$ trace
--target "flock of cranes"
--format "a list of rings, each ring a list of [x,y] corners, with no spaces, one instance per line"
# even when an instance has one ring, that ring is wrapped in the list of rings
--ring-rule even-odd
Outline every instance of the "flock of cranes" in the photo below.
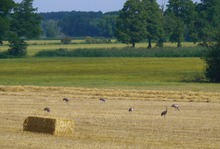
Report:
[[[166,105],[166,110],[161,113],[161,116],[164,116],[165,119],[165,115],[166,116],[168,111],[168,107]],[[172,107],[179,111],[179,105],[175,104],[172,104],[171,107]],[[49,107],[45,107],[44,110],[46,112],[51,112],[50,108]],[[65,97],[64,99],[63,97],[63,101],[67,103],[68,103],[70,99]],[[108,100],[104,98],[100,98],[100,100],[99,98],[100,102],[105,102]],[[128,110],[129,113],[133,111],[134,111],[134,110],[131,106]]]

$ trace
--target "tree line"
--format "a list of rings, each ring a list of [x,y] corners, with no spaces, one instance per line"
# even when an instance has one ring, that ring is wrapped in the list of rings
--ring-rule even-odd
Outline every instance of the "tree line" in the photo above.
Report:
[[[110,12],[105,13],[99,12],[79,12],[75,11],[67,12],[62,12],[40,13],[43,19],[42,28],[44,32],[44,36],[48,38],[54,38],[58,36],[81,37],[89,36],[96,37],[114,38],[115,37],[121,42],[135,46],[135,43],[145,40],[149,41],[148,48],[152,48],[151,41],[157,42],[157,46],[163,46],[163,42],[168,41],[177,43],[177,48],[182,46],[181,42],[184,41],[197,42],[201,42],[201,44],[206,46],[209,41],[213,41],[216,32],[219,28],[220,22],[220,0],[203,0],[199,3],[195,3],[191,0],[169,0],[166,4],[159,6],[156,0],[127,0],[120,11]]]
[[[43,35],[47,38],[55,38],[60,36],[79,37],[85,37],[87,36],[96,37],[114,38],[115,26],[116,19],[118,16],[118,11],[114,12],[102,13],[101,11],[97,12],[92,12],[73,11],[69,12],[59,12],[39,13],[39,15],[43,18],[42,25]]]
[[[148,48],[152,47],[151,42],[157,42],[158,47],[162,47],[164,42],[168,41],[177,43],[177,47],[182,47],[181,41],[199,42],[206,47],[209,41],[213,41],[215,37],[215,33],[219,30],[220,20],[220,0],[203,0],[199,3],[195,3],[191,0],[168,0],[166,4],[159,6],[155,0],[127,0],[121,10],[113,12],[102,13],[101,11],[97,12],[77,12],[79,11],[64,12],[36,13],[37,9],[32,7],[33,0],[24,0],[20,3],[16,3],[12,0],[0,0],[0,44],[2,40],[8,40],[13,47],[15,40],[21,42],[21,45],[25,46],[25,43],[22,44],[22,39],[36,38],[40,36],[43,36],[47,38],[72,37],[84,37],[89,36],[94,37],[117,38],[118,41],[135,46],[135,43],[143,41],[143,40],[148,41]],[[12,46],[11,51],[15,53],[19,51],[14,51]]]

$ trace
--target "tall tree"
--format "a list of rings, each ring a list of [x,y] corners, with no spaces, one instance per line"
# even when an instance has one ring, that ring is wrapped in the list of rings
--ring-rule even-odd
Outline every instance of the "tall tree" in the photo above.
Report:
[[[220,25],[220,1],[218,0],[201,0],[201,3],[197,4],[196,8],[199,17],[197,18],[196,27],[197,32],[198,30],[198,35],[201,39],[204,45],[206,46],[208,41],[211,41],[215,35],[216,31],[217,32]]]
[[[176,23],[176,27],[174,27],[171,34],[172,40],[173,42],[177,42],[177,47],[179,47],[181,46],[181,42],[183,38],[182,38],[184,35],[184,29],[187,28],[192,28],[194,23],[195,15],[195,6],[192,1],[193,0],[169,0],[167,7],[167,9],[165,13],[165,16],[169,16],[169,18],[173,19]]]
[[[132,47],[135,47],[135,43],[139,42],[146,38],[147,33],[146,24],[146,23],[143,12],[143,7],[141,1],[142,0],[127,0],[124,5],[122,9],[121,11],[120,9],[119,15],[116,21],[116,31],[115,35],[118,40],[119,41],[126,44],[132,44]]]
[[[13,1],[14,0],[1,0],[0,3],[0,44],[2,44],[2,42],[6,33],[8,32],[10,24],[9,22],[9,18],[8,16],[13,8],[14,8],[15,4]]]
[[[10,45],[9,53],[14,56],[25,56],[26,54],[26,44],[24,41],[25,38],[31,39],[30,38],[38,38],[41,32],[41,25],[40,27],[41,22],[41,18],[36,12],[37,9],[32,7],[33,1],[34,0],[24,0],[20,3],[18,3],[16,7],[15,7],[11,16],[10,27],[11,34],[9,39]],[[18,52],[18,50],[22,51],[24,52]],[[19,43],[19,47],[18,45]]]
[[[159,37],[161,37],[163,33],[162,18],[161,9],[160,11],[159,6],[156,1],[157,0],[142,0],[141,3],[143,7],[144,17],[146,22],[146,26],[148,34],[147,33],[148,43],[148,48],[152,48],[152,40],[155,39],[159,39]]]
[[[41,33],[41,28],[40,23],[41,25],[41,18],[37,13],[37,8],[33,8],[33,0],[23,0],[21,3],[17,4],[17,5],[14,10],[14,13],[12,14],[11,27],[11,31],[15,33],[17,33],[18,37],[33,38],[38,38]]]

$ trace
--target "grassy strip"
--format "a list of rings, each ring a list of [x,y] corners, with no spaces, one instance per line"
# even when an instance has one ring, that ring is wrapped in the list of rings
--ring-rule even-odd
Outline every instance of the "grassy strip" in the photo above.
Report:
[[[39,52],[34,56],[39,57],[201,57],[205,55],[207,49],[202,47],[185,47],[183,48],[155,48],[151,49],[141,48],[113,48],[107,49],[103,48],[83,49],[70,50],[64,49],[51,50],[41,51]]]
[[[61,49],[75,50],[76,49],[102,49],[106,48],[110,49],[112,48],[116,48],[120,49],[121,48],[126,48],[131,46],[125,44],[113,42],[114,43],[102,44],[86,44],[85,45],[84,40],[73,40],[71,44],[62,44],[61,45],[60,40],[28,40],[27,43],[28,43],[28,47],[27,52],[28,52],[28,56],[33,56],[40,51],[48,50]],[[176,48],[176,43],[172,43],[168,42],[166,43],[164,43],[164,48],[168,48],[173,47],[171,48]],[[184,42],[182,43],[183,47],[196,47],[197,45],[190,42]],[[3,46],[0,46],[0,52],[7,51],[8,47],[8,43],[6,42],[4,42]],[[138,43],[136,44],[136,48],[146,48],[148,44],[149,43]],[[155,43],[153,43],[153,47],[155,47]]]
[[[142,88],[149,87],[162,87],[173,86],[173,88],[177,88],[177,86],[186,85],[184,80],[190,80],[196,75],[202,75],[203,71],[203,61],[198,58],[73,58],[23,58],[19,59],[0,59],[0,85],[32,85],[55,86],[68,86],[91,87],[138,87]]]

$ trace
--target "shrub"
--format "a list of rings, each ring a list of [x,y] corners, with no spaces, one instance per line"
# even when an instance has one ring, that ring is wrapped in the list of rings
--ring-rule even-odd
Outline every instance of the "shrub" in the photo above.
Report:
[[[66,44],[70,44],[71,42],[71,38],[66,37],[66,38],[61,39],[61,43]]]
[[[91,36],[87,36],[85,39],[85,42],[89,44],[94,44],[107,43],[111,43],[111,40],[110,39],[102,38],[99,39],[90,37]]]
[[[199,57],[204,56],[205,53],[207,49],[202,47],[194,47],[192,48],[155,48],[151,49],[141,48],[122,48],[124,49],[119,48],[99,49],[101,48],[85,49],[77,49],[73,50],[59,49],[52,51],[51,50],[38,52],[35,56],[38,57]]]
[[[26,42],[22,39],[20,39],[16,36],[12,36],[9,40],[9,46],[10,48],[8,49],[8,53],[10,56],[17,57],[23,57],[27,55],[27,46]]]
[[[218,82],[219,84],[220,80],[220,39],[219,42],[217,44],[210,46],[209,47],[208,53],[204,58],[203,56],[203,60],[204,60],[206,64],[205,71],[205,75],[208,80],[212,82]]]
[[[0,58],[9,58],[10,57],[7,51],[3,52],[0,52]]]

